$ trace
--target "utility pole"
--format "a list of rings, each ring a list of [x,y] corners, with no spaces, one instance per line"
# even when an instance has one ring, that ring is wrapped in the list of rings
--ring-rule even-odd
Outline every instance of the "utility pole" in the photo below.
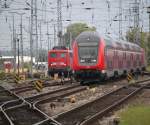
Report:
[[[147,12],[149,15],[149,38],[150,40],[150,6],[147,7]],[[150,41],[149,41],[149,42],[150,42]]]
[[[33,61],[33,36],[32,38],[33,32],[33,0],[31,0],[31,14],[30,27],[30,51],[31,59],[30,66],[31,70],[30,68],[31,76],[33,73],[33,67],[32,69]]]
[[[40,28],[40,48],[42,51],[42,36],[41,29],[42,31],[41,27],[42,28],[41,26],[42,24],[40,20],[39,30]]]
[[[110,1],[108,0],[106,0],[107,5],[108,9],[108,17],[107,26],[108,26],[106,30],[106,33],[109,34],[110,34],[111,23],[109,22],[111,21],[110,18]]]
[[[18,46],[18,78],[20,74],[19,71],[20,64],[19,57],[19,39],[18,38],[16,39]]]
[[[58,45],[63,46],[64,44],[62,38],[62,11],[61,4],[62,4],[61,0],[57,0],[57,31],[58,41]]]
[[[24,62],[23,55],[24,57],[23,48],[23,40],[22,27],[22,18],[23,14],[21,14],[21,18],[20,31],[20,38],[21,42],[20,40],[21,48],[21,65],[22,71],[24,74]]]
[[[14,17],[14,13],[12,13],[13,23],[13,52],[14,58],[13,63],[14,69],[14,73],[16,73],[16,39],[15,30]]]
[[[54,23],[54,47],[56,44],[56,28]]]
[[[31,0],[31,6],[30,4],[31,8],[31,15],[30,30],[30,48],[31,62],[31,74],[33,74],[32,68],[33,62],[33,55],[37,55],[35,56],[36,58],[37,64],[38,62],[38,54],[39,56],[38,51],[38,40],[37,25],[37,0]],[[35,49],[35,54],[33,54],[33,52]],[[35,42],[35,46],[34,44]]]
[[[37,26],[38,28],[37,21],[37,0],[35,0],[35,21],[36,35],[36,57],[35,55],[37,64],[38,65],[39,58],[39,54],[38,43],[38,31]]]
[[[72,49],[72,33],[70,31],[70,39],[69,48]]]
[[[148,47],[147,47],[149,50],[150,40],[150,6],[147,7],[147,12],[149,15],[149,33],[148,37],[147,44]],[[149,55],[148,54],[148,49],[146,54],[147,54],[147,61],[149,57]]]
[[[132,20],[131,19],[131,7],[129,7],[129,21],[128,19],[129,25],[129,30],[130,32],[132,27],[131,24]]]
[[[50,46],[50,39],[49,34],[50,36],[49,31],[49,22],[45,22],[47,23],[47,37],[48,47],[48,51],[49,51],[51,47]]]
[[[15,31],[16,33],[14,26],[14,13],[13,15],[13,42],[14,54],[14,71],[16,74],[16,34]]]
[[[119,39],[123,38],[122,37],[122,0],[119,0]]]
[[[21,64],[22,72],[24,72],[24,62],[23,55],[24,57],[23,48],[23,39],[22,26],[23,28],[22,23],[22,16],[26,13],[18,13],[16,14],[20,15],[21,19],[20,28],[20,38],[21,52]]]
[[[135,0],[135,1],[134,5],[135,3],[134,8],[134,29],[136,30],[135,33],[135,37],[134,42],[140,45],[139,36],[139,4],[138,0]]]

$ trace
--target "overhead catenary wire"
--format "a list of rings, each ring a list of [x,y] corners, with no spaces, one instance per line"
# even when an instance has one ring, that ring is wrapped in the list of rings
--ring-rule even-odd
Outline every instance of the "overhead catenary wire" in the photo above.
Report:
[[[92,11],[90,11],[90,14],[84,13],[86,12],[85,8],[91,7],[92,8],[91,0],[89,1],[74,1],[68,0],[68,5],[66,3],[67,0],[63,0],[65,1],[62,1],[63,19],[62,21],[64,26],[63,25],[63,30],[71,22],[71,23],[78,22],[84,22],[90,25],[90,26],[94,26],[98,28],[97,29],[104,31],[104,30],[96,26],[98,25],[105,25],[100,27],[106,27],[106,25],[110,28],[110,31],[113,35],[113,30],[119,31],[117,30],[119,29],[114,29],[114,26],[118,24],[118,22],[114,22],[113,19],[114,16],[117,15],[118,9],[119,9],[118,4],[119,0],[115,0],[113,1],[111,7],[116,11],[110,11],[110,18],[110,23],[106,24],[106,23],[104,24],[104,22],[109,21],[108,19],[107,21],[107,16],[108,12],[104,10],[109,9],[105,7],[107,6],[101,6],[102,4],[100,3],[104,3],[103,1],[95,0],[93,0],[94,7],[93,7],[95,12],[94,17],[94,21],[90,21],[92,20],[91,15]],[[54,15],[57,13],[56,8],[57,8],[55,0],[47,1],[49,0],[38,0],[38,2],[44,2],[45,5],[46,3],[48,7],[47,10],[50,10],[54,11],[55,14],[50,13],[47,11],[47,19],[54,18],[56,18],[56,15]],[[128,8],[129,3],[131,3],[131,1],[126,2],[122,1],[123,2],[123,8],[122,11],[123,17],[122,21],[123,25],[122,28],[123,36],[125,31],[128,27],[128,23],[127,22],[124,18],[126,15],[126,18],[129,17]],[[42,13],[44,13],[45,9],[45,7],[43,11],[42,9],[42,4],[40,4],[37,8],[37,10],[40,9],[38,12],[38,16],[40,20],[42,16]],[[139,19],[139,21],[140,21],[144,20],[143,27],[143,31],[145,31],[149,28],[146,28],[146,18],[143,14],[143,19]],[[22,5],[26,5],[24,6],[27,7],[25,1],[18,1],[18,5],[17,8],[23,8]],[[17,0],[15,0],[14,4],[11,4],[11,6],[10,10],[14,8],[17,4]],[[70,11],[71,13],[71,21],[69,22],[68,22],[63,21],[70,18],[69,15]],[[133,12],[131,12],[131,24],[129,25],[132,25],[133,21]],[[44,35],[46,31],[45,28],[46,26],[43,25],[42,28],[43,26],[42,31]],[[141,10],[147,9],[145,7],[141,7],[140,5],[139,9],[140,9],[139,13],[141,13]],[[67,13],[66,10],[67,6],[69,5],[69,4],[73,5],[68,9]],[[8,16],[8,23],[10,22],[9,15]],[[19,18],[15,18],[16,22],[17,22]],[[53,32],[53,28],[49,28],[52,30],[49,32]],[[26,19],[23,19],[24,23],[26,22]],[[54,23],[53,23],[48,26],[53,26]],[[119,14],[116,19],[117,21],[119,17]],[[111,24],[111,28],[107,25]],[[27,13],[27,15],[30,10],[25,12]],[[101,17],[99,16],[103,16],[103,20]],[[83,14],[86,16],[85,18],[83,15]],[[5,18],[1,20],[6,20]],[[16,25],[17,27],[18,30],[18,25]],[[29,0],[26,2],[31,1]],[[81,3],[84,2],[84,4]],[[124,3],[128,3],[126,4],[124,4]],[[44,37],[43,39],[45,39]],[[133,3],[133,0],[132,1]],[[125,22],[126,21],[126,24]],[[39,36],[39,33],[38,34]]]

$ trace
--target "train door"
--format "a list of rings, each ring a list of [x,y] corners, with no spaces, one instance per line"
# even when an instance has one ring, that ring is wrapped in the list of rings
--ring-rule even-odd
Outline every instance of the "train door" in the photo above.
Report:
[[[107,68],[108,70],[112,70],[113,68],[113,49],[111,48],[107,48],[106,51],[106,60]]]
[[[127,57],[126,62],[126,67],[128,71],[131,65],[130,58],[130,52],[128,51],[126,51],[126,59]]]
[[[118,55],[118,51],[116,50],[114,50],[114,56],[113,61],[114,59],[113,63],[114,61],[114,69],[118,69],[119,67],[118,66],[119,62],[118,64],[119,60]]]
[[[123,67],[125,70],[127,61],[126,58],[126,51],[124,51],[123,54],[123,61],[122,59],[123,63]]]
[[[123,51],[120,51],[119,49],[118,54],[118,68],[121,69],[123,68]]]

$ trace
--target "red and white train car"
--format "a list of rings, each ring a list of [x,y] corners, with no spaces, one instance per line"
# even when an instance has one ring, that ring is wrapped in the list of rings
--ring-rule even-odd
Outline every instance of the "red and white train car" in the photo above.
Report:
[[[145,57],[145,52],[139,45],[128,42],[116,40],[114,40],[111,38],[104,38],[100,36],[97,32],[89,31],[80,34],[75,40],[73,44],[73,68],[75,79],[82,82],[88,80],[101,80],[107,78],[105,77],[110,77],[117,76],[128,73],[129,72],[133,72],[137,71],[144,70],[146,66]]]

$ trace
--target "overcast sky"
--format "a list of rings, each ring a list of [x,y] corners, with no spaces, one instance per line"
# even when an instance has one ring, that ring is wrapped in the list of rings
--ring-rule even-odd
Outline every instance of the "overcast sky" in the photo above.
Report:
[[[95,26],[98,32],[103,35],[107,34],[107,32],[110,32],[112,37],[118,37],[119,29],[119,25],[118,21],[113,21],[113,19],[119,20],[118,14],[119,16],[119,0],[62,0],[62,12],[63,28],[63,32],[65,32],[67,26],[72,23],[77,22],[81,22],[86,23],[90,26]],[[10,3],[9,9],[5,9],[1,8],[0,11],[0,50],[6,49],[10,49],[11,47],[12,22],[12,12],[25,13],[23,16],[23,35],[24,47],[25,49],[29,49],[29,24],[30,10],[23,10],[23,8],[30,8],[30,6],[26,4],[29,3],[30,5],[31,0],[12,0],[14,1]],[[54,36],[53,38],[54,31],[53,28],[54,24],[56,24],[57,15],[56,6],[56,0],[37,0],[38,4],[38,35],[39,33],[39,28],[40,20],[45,20],[41,22],[42,30],[42,47],[45,48],[47,47],[47,29],[45,21],[48,21],[55,20],[50,23],[49,24],[49,33],[53,35],[50,36],[51,40],[51,43],[53,43]],[[134,13],[131,13],[131,17],[128,9],[133,7],[134,0],[122,0],[123,7],[122,12],[122,27],[123,35],[124,37],[125,33],[129,28],[129,26],[133,26],[133,21]],[[140,0],[140,26],[143,26],[143,31],[148,31],[148,15],[146,12],[146,7],[150,4],[150,0]],[[15,24],[16,32],[19,34],[20,15],[14,14],[15,18]],[[93,8],[89,10],[84,8]],[[72,20],[69,22],[65,21],[67,20]]]

